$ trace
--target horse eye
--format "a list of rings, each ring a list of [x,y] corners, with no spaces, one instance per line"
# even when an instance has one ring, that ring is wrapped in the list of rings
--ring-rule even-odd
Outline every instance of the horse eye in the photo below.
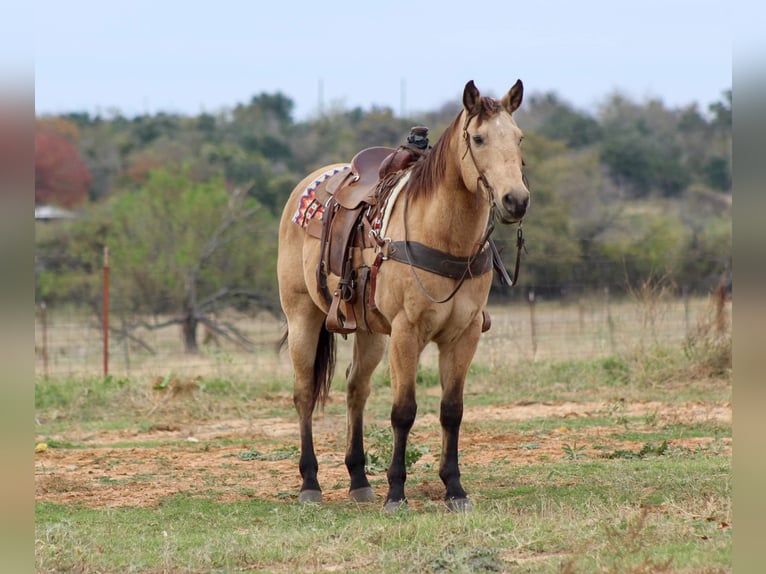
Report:
[[[480,145],[484,143],[484,137],[481,135],[477,134],[473,136],[473,140],[476,144]]]

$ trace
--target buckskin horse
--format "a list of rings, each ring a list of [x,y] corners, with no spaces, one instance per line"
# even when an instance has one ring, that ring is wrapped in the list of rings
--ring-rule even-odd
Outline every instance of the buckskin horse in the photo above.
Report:
[[[347,443],[344,460],[350,477],[350,499],[369,503],[376,498],[364,470],[363,413],[370,391],[370,377],[384,355],[387,335],[393,400],[390,418],[394,443],[384,510],[407,508],[405,453],[409,433],[416,418],[416,378],[421,351],[432,341],[438,346],[441,391],[440,416],[442,439],[439,474],[446,488],[445,504],[452,511],[470,511],[473,506],[461,483],[458,459],[459,432],[463,414],[463,393],[467,372],[489,318],[484,310],[491,284],[494,245],[489,238],[496,220],[504,224],[519,223],[519,248],[522,242],[520,225],[530,202],[520,147],[523,136],[512,115],[522,102],[523,86],[519,79],[500,100],[481,95],[472,80],[464,86],[462,109],[431,149],[416,161],[384,177],[372,188],[365,180],[379,180],[377,169],[390,149],[373,148],[357,155],[351,165],[337,164],[315,170],[295,187],[282,214],[279,231],[278,266],[279,295],[287,323],[286,339],[294,372],[294,402],[299,419],[301,453],[298,465],[302,479],[299,502],[320,502],[322,498],[312,432],[312,416],[316,406],[325,403],[335,368],[335,333],[354,334],[352,361],[347,371]]]

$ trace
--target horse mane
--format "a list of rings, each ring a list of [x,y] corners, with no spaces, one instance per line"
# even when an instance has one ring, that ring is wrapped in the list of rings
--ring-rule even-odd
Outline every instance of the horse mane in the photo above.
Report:
[[[412,170],[407,188],[407,192],[411,199],[422,197],[429,197],[437,187],[441,184],[446,173],[450,143],[455,135],[463,129],[459,121],[462,116],[462,109],[445,130],[431,150],[426,155],[424,159],[416,163]],[[501,107],[500,102],[492,97],[481,96],[477,121],[478,125],[491,117],[499,111]]]

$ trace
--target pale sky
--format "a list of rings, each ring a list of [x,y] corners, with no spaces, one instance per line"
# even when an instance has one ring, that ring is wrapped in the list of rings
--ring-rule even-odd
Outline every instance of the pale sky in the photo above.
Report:
[[[391,107],[397,114],[431,110],[460,97],[466,81],[473,79],[483,93],[500,96],[520,77],[528,93],[553,91],[580,109],[592,111],[616,90],[637,101],[656,97],[672,108],[697,101],[703,111],[732,85],[732,8],[729,2],[705,0],[579,1],[553,0],[418,0],[375,2],[360,0],[263,1],[225,0],[198,2],[167,0],[116,2],[73,0],[65,2],[48,0],[37,3],[34,24],[34,64],[36,112],[42,114],[82,111],[108,113],[114,108],[127,116],[163,111],[191,115],[234,107],[260,93],[281,91],[295,102],[294,118],[301,120],[317,113],[319,105],[369,108],[374,105]],[[751,21],[765,22],[765,8],[756,8]]]

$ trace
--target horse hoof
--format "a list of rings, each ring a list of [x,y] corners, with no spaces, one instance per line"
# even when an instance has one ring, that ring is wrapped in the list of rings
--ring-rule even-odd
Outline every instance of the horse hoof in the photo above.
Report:
[[[359,503],[367,503],[375,501],[375,495],[371,487],[363,487],[352,490],[349,492],[349,496],[352,501]]]
[[[397,501],[390,500],[385,503],[383,510],[387,513],[394,513],[398,512],[407,513],[409,510],[407,500],[403,500]]]
[[[304,490],[300,492],[298,499],[299,503],[322,503],[322,494],[320,490]]]
[[[467,513],[473,511],[473,505],[469,498],[450,498],[446,500],[446,505],[449,511],[454,512],[463,513]]]

